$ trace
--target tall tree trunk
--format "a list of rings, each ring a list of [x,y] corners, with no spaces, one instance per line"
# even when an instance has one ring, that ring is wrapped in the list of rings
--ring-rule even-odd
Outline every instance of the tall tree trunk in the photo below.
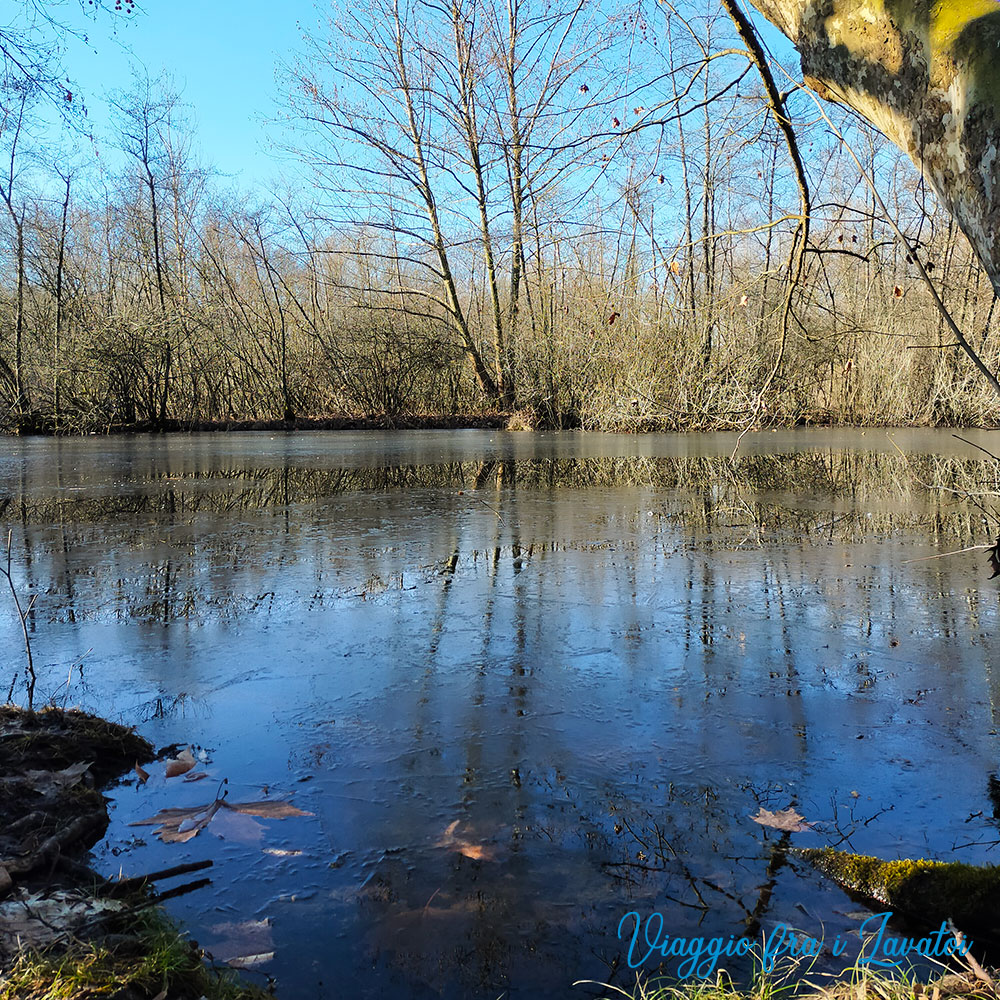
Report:
[[[707,366],[710,362],[713,348],[716,250],[715,241],[715,230],[713,142],[709,82],[709,71],[706,67],[703,77],[703,94],[704,106],[703,127],[704,141],[702,171],[702,230],[701,235],[705,283],[704,296],[705,319],[702,336],[701,353],[702,363]],[[707,26],[708,34],[706,44],[711,45],[711,20]]]
[[[65,250],[68,226],[68,215],[71,187],[71,176],[67,173],[63,178],[65,185],[65,195],[63,200],[56,272],[55,297],[56,314],[53,347],[53,420],[57,426],[61,415],[61,379],[60,379],[63,319],[64,315],[63,282],[65,259]]]
[[[30,405],[24,381],[23,364],[24,302],[25,278],[24,233],[25,210],[22,205],[20,216],[15,217],[16,240],[17,276],[15,324],[15,361],[14,368],[16,383],[16,411],[21,418],[25,417]]]

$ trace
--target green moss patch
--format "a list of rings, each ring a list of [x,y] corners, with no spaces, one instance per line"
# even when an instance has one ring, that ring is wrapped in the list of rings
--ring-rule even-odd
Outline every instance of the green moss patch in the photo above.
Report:
[[[66,950],[25,951],[6,973],[0,974],[0,1000],[94,1000],[105,997],[121,1000],[201,1000],[261,1000],[270,995],[237,979],[233,973],[208,967],[196,946],[181,935],[173,924],[158,911],[148,910],[127,920],[127,930],[115,933],[112,926],[99,939],[86,943],[75,942]]]
[[[992,929],[1000,924],[1000,867],[982,867],[958,863],[935,862],[921,859],[890,861],[827,849],[795,849],[791,853],[806,860],[845,889],[908,917],[931,925],[950,918],[963,930],[977,928]]]

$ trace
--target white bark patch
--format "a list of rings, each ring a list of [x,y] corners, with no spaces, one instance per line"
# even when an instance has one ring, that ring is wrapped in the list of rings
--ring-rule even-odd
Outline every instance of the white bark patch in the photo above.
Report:
[[[981,160],[979,170],[981,178],[983,182],[984,191],[987,202],[992,202],[994,191],[994,173],[997,156],[997,148],[995,144],[991,143],[987,147]]]

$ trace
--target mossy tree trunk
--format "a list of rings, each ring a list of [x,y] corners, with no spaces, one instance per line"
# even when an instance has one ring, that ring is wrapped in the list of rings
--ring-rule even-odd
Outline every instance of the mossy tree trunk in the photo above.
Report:
[[[752,4],[794,43],[800,55],[805,82],[825,98],[852,106],[909,155],[966,234],[996,290],[1000,294],[1000,85],[1000,5],[994,0],[949,0],[943,3],[926,0],[751,0]]]

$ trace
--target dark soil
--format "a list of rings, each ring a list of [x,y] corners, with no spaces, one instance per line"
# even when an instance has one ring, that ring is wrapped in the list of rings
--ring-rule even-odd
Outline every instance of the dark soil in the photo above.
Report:
[[[131,768],[137,762],[153,758],[153,746],[130,730],[82,712],[50,708],[36,713],[8,705],[0,709],[0,899],[40,876],[51,878],[57,868],[67,869],[104,834],[108,821],[105,799],[98,789]]]
[[[62,434],[71,436],[83,433],[118,434],[145,433],[269,431],[443,429],[501,429],[507,427],[512,414],[499,412],[476,415],[414,414],[393,416],[381,415],[344,415],[320,417],[302,417],[291,420],[275,419],[240,419],[212,421],[199,420],[185,421],[170,419],[163,421],[142,421],[131,423],[113,423],[97,426],[73,424],[57,427],[46,421],[22,422],[10,428],[9,432],[24,436]]]
[[[135,764],[153,760],[154,752],[152,745],[132,730],[77,710],[63,710],[51,707],[37,712],[29,712],[14,706],[0,706],[0,774],[8,776],[30,770],[50,769],[57,770],[84,761],[92,761],[89,771],[98,785],[104,785],[132,769]]]
[[[184,865],[144,877],[118,880],[102,878],[86,864],[86,853],[106,831],[109,816],[101,788],[154,756],[153,747],[134,731],[80,711],[49,708],[38,712],[0,705],[0,1000],[58,997],[79,1000],[108,995],[123,1000],[226,998],[257,998],[260,992],[207,968],[197,947],[177,932],[156,907],[157,900],[205,884],[206,879],[153,896],[152,882],[202,869],[211,862]]]

